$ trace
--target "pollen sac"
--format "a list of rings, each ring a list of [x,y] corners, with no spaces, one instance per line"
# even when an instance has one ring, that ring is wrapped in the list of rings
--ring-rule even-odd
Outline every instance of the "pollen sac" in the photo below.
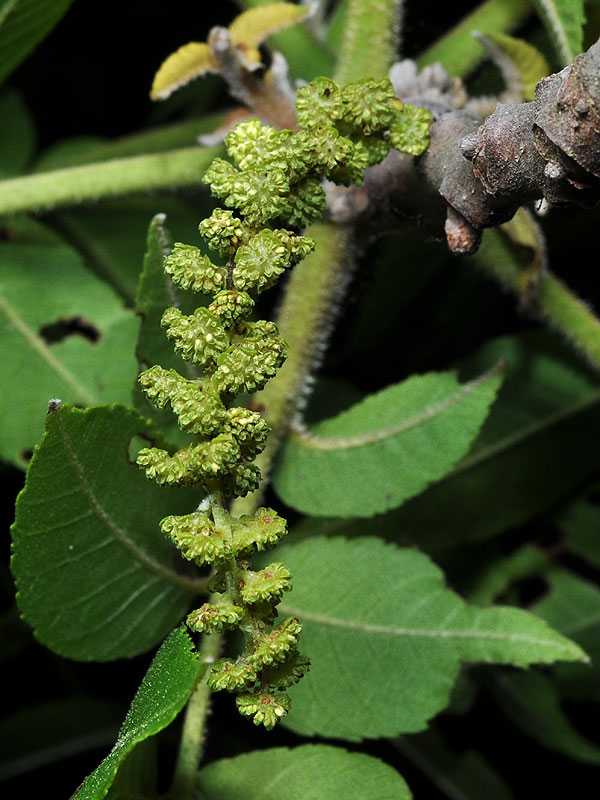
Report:
[[[219,432],[226,417],[225,409],[219,396],[209,385],[183,378],[178,372],[155,366],[139,374],[139,381],[146,395],[156,407],[163,408],[168,402],[177,416],[180,428],[187,432],[209,436]]]
[[[249,554],[254,550],[261,551],[274,546],[287,534],[287,522],[272,509],[267,507],[261,507],[252,515],[245,515],[232,520],[233,546],[236,555],[244,555]]]
[[[285,661],[290,651],[295,650],[302,628],[298,618],[288,618],[270,631],[255,640],[253,649],[248,656],[249,661],[258,671],[275,663]]]
[[[289,249],[282,242],[280,237],[272,231],[265,229],[250,239],[248,243],[239,248],[235,257],[235,266],[233,272],[233,283],[237,289],[259,292],[273,285],[289,265],[291,260]]]
[[[248,338],[232,346],[223,354],[217,358],[217,368],[213,374],[212,381],[219,391],[234,394],[241,392],[254,392],[263,388],[266,384],[277,372],[286,359],[286,349],[283,340],[277,336],[271,336],[262,340]]]
[[[306,154],[305,159],[323,174],[328,175],[337,167],[341,166],[351,157],[353,150],[353,144],[349,139],[341,135],[332,125],[320,127],[314,131],[302,131],[296,136],[297,144]]]
[[[200,633],[213,633],[220,632],[227,628],[233,628],[238,626],[243,618],[245,612],[243,608],[232,603],[226,602],[220,602],[216,603],[206,603],[199,608],[190,613],[185,622],[192,631]]]
[[[227,151],[241,170],[267,168],[273,164],[285,162],[291,135],[291,131],[275,129],[263,124],[258,119],[239,123],[228,135],[225,140]]]
[[[231,328],[239,321],[246,318],[251,314],[254,307],[254,302],[250,296],[245,291],[225,290],[218,293],[208,308],[211,313],[220,320],[225,328]]]
[[[343,121],[353,127],[357,128],[364,134],[369,135],[379,131],[384,131],[392,122],[394,115],[395,92],[391,83],[388,79],[378,80],[373,79],[349,84],[342,89],[343,101]]]
[[[290,265],[293,266],[301,261],[315,249],[316,243],[312,238],[306,236],[293,234],[284,229],[274,229],[273,233],[287,250],[290,256]]]
[[[207,256],[202,253],[197,247],[191,245],[176,243],[171,253],[165,260],[164,268],[166,273],[176,285],[186,290],[190,289],[197,292],[213,294],[226,286],[227,272],[225,268],[214,265]]]
[[[430,130],[433,120],[431,112],[427,109],[406,104],[402,104],[396,112],[390,131],[389,139],[391,144],[395,149],[413,156],[421,155],[428,149],[430,138]]]
[[[231,207],[238,208],[250,225],[262,225],[281,215],[285,208],[286,198],[290,190],[289,182],[284,169],[277,167],[239,171],[227,162],[216,159],[204,175],[203,181],[209,184],[213,193]]]
[[[289,711],[291,707],[291,701],[288,695],[283,692],[271,692],[265,691],[258,693],[246,693],[238,695],[236,702],[238,710],[242,715],[252,717],[254,724],[263,726],[270,731]]]
[[[288,688],[300,681],[303,676],[310,670],[310,660],[306,657],[297,652],[293,654],[283,663],[274,665],[264,670],[261,674],[261,680],[272,688],[278,690],[283,690]]]
[[[259,571],[244,570],[241,574],[240,594],[245,603],[250,604],[261,602],[280,602],[284,592],[291,590],[291,575],[282,563],[273,563]]]
[[[203,366],[212,366],[220,354],[227,350],[230,343],[229,336],[218,318],[205,307],[200,307],[195,310],[193,314],[186,316],[178,308],[168,308],[163,315],[161,323],[166,329],[167,337],[175,342],[175,351],[184,359]]]
[[[301,127],[308,129],[329,125],[333,122],[340,119],[344,109],[341,90],[337,83],[327,78],[321,77],[298,89],[296,97],[296,107],[298,120]]]
[[[223,490],[226,495],[234,497],[243,497],[255,491],[259,488],[261,480],[261,472],[256,464],[243,462],[238,464],[224,477],[223,484]]]
[[[224,258],[231,256],[247,236],[247,226],[229,210],[217,208],[212,212],[211,216],[203,220],[199,226],[199,230],[210,249],[216,252]],[[221,287],[226,285],[222,282]]]
[[[258,413],[242,407],[233,407],[226,412],[226,417],[223,424],[223,430],[233,435],[240,447],[242,455],[245,459],[255,458],[265,447],[271,428],[264,418]]]
[[[326,208],[326,196],[320,180],[309,177],[295,185],[293,193],[288,198],[282,215],[293,226],[302,228],[317,220],[322,218]]]
[[[218,529],[206,513],[195,512],[191,514],[180,516],[170,516],[163,519],[160,524],[161,530],[179,550],[183,557],[200,565],[205,564],[213,564],[230,557],[231,552],[226,532]]]
[[[240,458],[240,449],[234,437],[229,434],[220,434],[211,440],[185,448],[171,456],[166,451],[156,448],[146,448],[139,451],[137,458],[137,464],[145,469],[146,475],[160,484],[188,486],[228,474],[236,465]]]
[[[235,661],[228,659],[220,659],[213,664],[207,679],[208,686],[215,691],[224,690],[233,691],[249,687],[256,682],[257,678],[256,670],[249,662],[242,658]]]

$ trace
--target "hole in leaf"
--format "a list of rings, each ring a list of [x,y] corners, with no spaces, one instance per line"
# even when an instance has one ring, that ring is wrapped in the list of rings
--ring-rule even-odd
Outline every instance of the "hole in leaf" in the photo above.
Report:
[[[63,341],[66,338],[73,335],[78,335],[95,344],[100,339],[100,332],[93,324],[81,317],[71,317],[73,318],[60,319],[55,322],[42,326],[39,330],[39,334],[47,344],[51,344]]]
[[[25,461],[30,461],[33,455],[33,450],[28,448],[21,451],[21,458]]]

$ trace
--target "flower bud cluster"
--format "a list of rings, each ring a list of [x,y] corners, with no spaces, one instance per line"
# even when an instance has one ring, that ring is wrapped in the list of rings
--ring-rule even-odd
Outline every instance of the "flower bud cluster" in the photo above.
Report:
[[[389,81],[368,81],[343,88],[323,77],[300,89],[297,96],[298,131],[275,130],[256,120],[241,123],[227,136],[226,146],[233,163],[216,158],[203,179],[228,208],[218,208],[198,226],[211,256],[190,245],[177,243],[165,260],[165,272],[176,286],[210,296],[211,302],[187,315],[177,308],[167,308],[161,322],[178,355],[202,369],[202,377],[193,381],[158,365],[144,371],[138,379],[149,400],[160,409],[170,404],[182,430],[196,437],[192,443],[175,453],[154,447],[141,449],[136,462],[159,484],[202,487],[208,498],[195,513],[162,519],[161,530],[178,549],[183,558],[212,569],[212,597],[188,616],[189,629],[204,635],[238,628],[245,637],[239,657],[219,659],[211,668],[207,682],[212,689],[236,692],[239,712],[269,729],[289,711],[290,699],[284,691],[304,675],[310,664],[297,650],[302,625],[295,617],[278,622],[276,606],[291,587],[291,575],[281,562],[254,571],[248,560],[254,553],[275,545],[286,532],[286,522],[269,508],[260,508],[252,515],[232,517],[225,502],[258,489],[261,475],[253,460],[265,447],[270,429],[262,414],[234,404],[237,395],[261,390],[277,372],[286,358],[286,348],[274,322],[251,320],[257,295],[273,286],[283,273],[311,253],[315,243],[297,230],[322,217],[325,207],[324,178],[343,183],[360,183],[365,169],[386,157],[390,141],[401,142],[403,134],[414,150],[419,135],[406,134],[407,123],[419,129],[409,111],[396,99]]]

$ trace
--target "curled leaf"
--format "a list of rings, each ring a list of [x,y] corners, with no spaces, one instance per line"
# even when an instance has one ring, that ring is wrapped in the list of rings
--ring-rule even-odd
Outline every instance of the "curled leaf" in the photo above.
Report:
[[[537,83],[549,74],[551,70],[543,54],[526,41],[501,33],[490,33],[485,35],[481,34],[477,36],[501,71],[508,88],[512,90],[525,100],[534,100]]]
[[[185,85],[194,79],[208,73],[218,73],[218,65],[214,56],[207,43],[190,42],[173,53],[163,62],[154,78],[151,93],[151,100],[165,100],[177,89]]]
[[[297,5],[293,3],[279,2],[252,8],[239,15],[234,19],[229,28],[232,44],[243,51],[244,60],[250,64],[259,64],[261,60],[258,48],[269,36],[303,21],[312,14],[312,7],[308,5]]]

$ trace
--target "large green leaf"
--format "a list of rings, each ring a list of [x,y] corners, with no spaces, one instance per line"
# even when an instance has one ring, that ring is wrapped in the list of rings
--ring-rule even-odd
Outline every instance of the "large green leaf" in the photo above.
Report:
[[[203,666],[194,649],[191,639],[183,628],[177,628],[165,641],[154,658],[130,706],[113,749],[97,768],[83,782],[73,796],[71,800],[100,800],[105,797],[122,763],[136,745],[155,735],[170,724],[186,703],[200,675]]]
[[[207,800],[279,800],[284,796],[289,800],[337,800],[344,797],[354,797],[363,800],[410,800],[412,795],[402,777],[389,766],[375,758],[359,753],[350,753],[340,748],[323,745],[305,745],[297,748],[274,748],[217,761],[201,770],[199,782],[200,795]]]
[[[334,418],[317,424],[309,431],[292,433],[284,448],[274,476],[274,486],[284,502],[293,507],[316,516],[369,516],[398,506],[407,499],[420,493],[431,483],[443,477],[466,453],[486,417],[500,384],[498,371],[492,371],[469,383],[460,385],[454,373],[433,373],[414,377],[371,396]]]
[[[535,613],[546,620],[551,625],[576,641],[584,648],[591,658],[593,669],[586,668],[573,664],[559,665],[553,669],[561,684],[561,688],[575,698],[600,702],[600,682],[599,678],[600,650],[600,590],[597,585],[582,579],[566,571],[557,570],[548,576],[550,591],[534,608]]]
[[[294,706],[285,723],[298,733],[351,739],[390,736],[422,730],[432,716],[446,707],[461,661],[509,664],[524,667],[534,663],[550,663],[557,660],[586,661],[583,650],[531,614],[516,608],[470,606],[445,587],[441,571],[423,554],[411,549],[401,549],[377,539],[318,538],[281,548],[278,554],[294,575],[294,588],[280,611],[298,616],[304,624],[303,649],[312,659],[311,671],[292,691]]]
[[[585,15],[584,0],[532,0],[551,37],[558,56],[563,65],[569,64],[583,50],[583,30],[585,22]]]
[[[376,534],[400,542],[415,543],[431,552],[466,542],[485,539],[521,524],[558,504],[598,471],[598,459],[594,443],[600,435],[600,388],[592,375],[565,349],[556,345],[549,337],[536,335],[498,339],[483,347],[470,364],[475,374],[502,359],[507,363],[506,378],[489,416],[469,453],[446,477],[393,512],[367,520],[328,520],[324,531],[322,520],[308,520],[301,524],[305,530],[346,534]]]
[[[0,117],[2,124],[0,131],[0,179],[16,176],[25,170],[35,151],[36,137],[33,121],[24,102],[19,94],[13,91],[4,91],[0,97]]]
[[[151,484],[127,456],[132,436],[146,436],[144,421],[134,412],[118,406],[92,408],[85,410],[64,406],[48,414],[45,435],[32,460],[25,488],[18,498],[13,535],[12,569],[17,583],[19,609],[42,643],[64,656],[81,660],[105,660],[134,655],[152,647],[181,619],[196,587],[194,580],[178,574],[173,567],[175,551],[159,533],[158,520],[169,514],[191,509],[197,501],[190,490],[168,490]]]
[[[4,80],[59,21],[72,4],[73,0],[0,0],[0,51],[2,55],[2,60],[0,64],[0,81]]]
[[[84,267],[78,254],[42,228],[14,229],[9,225],[10,241],[0,244],[0,338],[2,342],[4,383],[7,388],[0,396],[0,457],[22,466],[27,462],[27,453],[41,436],[45,410],[49,399],[54,398],[85,405],[107,402],[128,402],[136,371],[134,351],[138,322],[133,313],[125,309],[113,291]]]
[[[515,725],[544,746],[579,761],[596,765],[600,764],[600,744],[595,744],[583,737],[576,729],[561,706],[559,693],[552,679],[540,673],[530,672],[519,674],[500,674],[495,677],[493,688],[500,707],[510,718]]]

